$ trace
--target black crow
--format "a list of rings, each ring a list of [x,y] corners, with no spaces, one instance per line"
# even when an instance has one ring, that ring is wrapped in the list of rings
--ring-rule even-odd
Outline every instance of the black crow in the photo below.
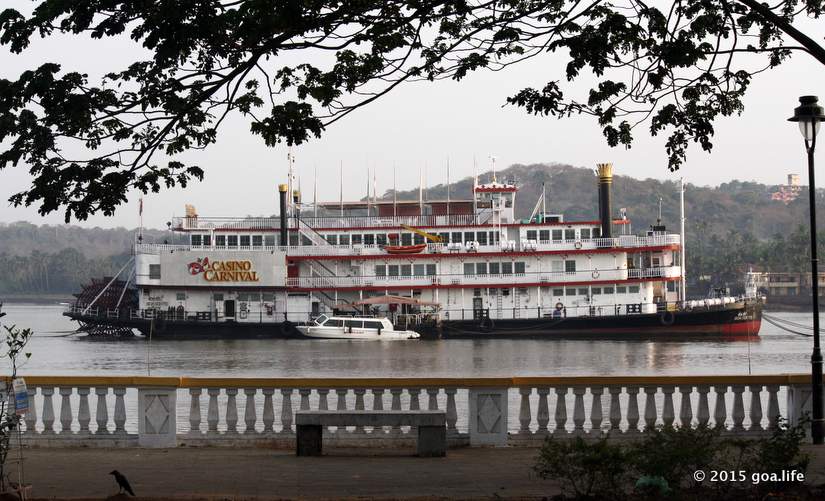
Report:
[[[125,490],[127,492],[132,496],[136,496],[135,495],[126,477],[122,474],[116,470],[110,471],[110,475],[114,475],[115,479],[119,486],[119,493],[121,493]]]

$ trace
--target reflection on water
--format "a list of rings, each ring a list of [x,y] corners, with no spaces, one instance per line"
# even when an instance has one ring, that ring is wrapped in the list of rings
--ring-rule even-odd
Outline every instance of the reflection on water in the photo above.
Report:
[[[30,344],[32,359],[21,369],[24,374],[86,374],[129,375],[146,374],[148,357],[152,375],[267,377],[468,377],[566,375],[741,374],[747,374],[749,354],[753,373],[808,372],[812,339],[787,333],[764,322],[760,338],[752,341],[696,340],[677,341],[615,340],[463,340],[384,342],[324,340],[155,340],[150,344],[142,338],[126,340],[97,340],[65,334],[76,326],[61,314],[61,307],[29,304],[6,304],[4,323],[34,328],[37,334]],[[811,324],[810,313],[782,313],[774,315],[797,322]]]

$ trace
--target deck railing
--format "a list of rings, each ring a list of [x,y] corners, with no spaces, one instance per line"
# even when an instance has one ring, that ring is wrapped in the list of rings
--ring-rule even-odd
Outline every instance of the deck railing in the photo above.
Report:
[[[547,437],[634,438],[647,429],[662,426],[717,426],[727,433],[747,438],[764,436],[782,415],[796,424],[810,406],[810,376],[785,374],[744,376],[538,377],[472,378],[276,379],[144,377],[26,377],[30,410],[25,416],[25,440],[33,446],[112,446],[241,445],[294,446],[294,414],[297,409],[341,410],[354,409],[445,409],[451,445],[485,444],[538,445]],[[412,439],[408,429],[326,429],[332,444],[353,446],[402,444]]]

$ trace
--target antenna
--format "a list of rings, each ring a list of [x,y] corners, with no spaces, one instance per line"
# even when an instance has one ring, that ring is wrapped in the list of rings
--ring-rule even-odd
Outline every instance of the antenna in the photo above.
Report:
[[[492,165],[492,182],[495,183],[497,182],[496,169],[496,157],[492,154],[490,157]]]
[[[663,197],[659,196],[658,199],[658,210],[657,225],[660,225],[662,220],[662,207]]]

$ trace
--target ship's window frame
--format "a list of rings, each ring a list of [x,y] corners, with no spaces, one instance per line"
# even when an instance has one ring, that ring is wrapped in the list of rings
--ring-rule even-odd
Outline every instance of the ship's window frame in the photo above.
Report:
[[[229,248],[234,249],[238,247],[238,235],[234,234],[231,234],[227,235],[227,248]]]
[[[566,228],[568,229],[564,229],[564,240],[567,241],[576,240],[576,230],[571,228]]]
[[[627,292],[627,287],[625,286],[616,286],[616,293],[619,294],[626,294]]]
[[[149,264],[149,279],[152,280],[160,280],[161,278],[161,265],[159,264]]]
[[[432,263],[428,263],[430,264],[426,264],[426,275],[428,276],[432,276],[436,275],[437,271],[436,270],[436,264]]]
[[[591,287],[591,295],[600,295],[602,294],[602,290],[601,287]]]
[[[513,263],[513,268],[514,274],[519,275],[524,275],[526,272],[526,263],[522,261],[517,261]]]
[[[202,245],[207,248],[209,248],[212,246],[211,239],[211,235],[209,234],[205,234],[201,237],[203,237],[202,241]]]
[[[570,274],[575,274],[577,270],[576,267],[576,260],[574,259],[568,259],[564,261],[564,267],[565,273]]]
[[[324,235],[324,239],[326,240],[329,245],[337,245],[338,243],[338,235],[336,234],[326,234],[328,235]]]
[[[387,266],[387,270],[389,278],[390,277],[398,277],[399,275],[399,265],[392,265],[392,264]]]
[[[476,263],[476,274],[479,275],[487,275],[488,271],[488,263],[486,262],[478,262],[480,263]]]
[[[442,244],[446,244],[450,242],[450,233],[448,232],[442,232],[438,234],[441,238],[441,242]]]
[[[247,249],[251,247],[251,240],[250,235],[246,234],[243,234],[239,236],[239,247]]]
[[[351,238],[352,245],[362,245],[363,241],[363,235],[361,234],[353,234],[352,233]]]
[[[635,294],[641,293],[640,292],[640,286],[638,285],[630,285],[628,288],[628,293]]]
[[[339,245],[348,246],[350,245],[350,235],[348,234],[339,234],[338,237],[338,241]]]
[[[565,296],[570,296],[570,297],[578,295],[577,294],[577,289],[574,287],[566,287],[565,290]]]
[[[325,322],[324,327],[342,327],[343,325],[343,320],[334,318],[330,318]]]
[[[414,234],[413,237],[413,243],[417,245],[425,243],[425,239],[424,236],[418,234]]]
[[[552,291],[552,295],[556,297],[563,297],[564,295],[564,288],[553,288]]]
[[[325,315],[326,314],[322,314],[317,317],[314,320],[317,325],[322,325],[330,318]]]
[[[218,248],[225,248],[226,246],[226,235],[215,235],[215,247]]]
[[[378,277],[383,277],[387,276],[387,265],[385,264],[379,264],[375,265],[375,276]]]
[[[264,246],[267,247],[274,247],[276,243],[276,235],[274,234],[265,234],[264,237]]]
[[[539,241],[545,242],[550,240],[550,236],[551,234],[550,230],[539,230]]]
[[[261,248],[263,245],[263,235],[252,235],[252,241],[251,239],[252,247],[253,248]]]
[[[514,263],[505,261],[501,263],[501,274],[504,275],[512,275],[513,273],[513,264]]]
[[[176,295],[176,301],[185,301],[186,299],[186,293],[184,292],[177,292]]]
[[[475,274],[475,263],[463,263],[464,276],[474,276]]]
[[[364,328],[364,321],[359,319],[347,319],[345,320],[344,321],[344,327],[347,328],[355,328],[360,329]]]
[[[463,232],[463,238],[464,242],[471,242],[475,241],[475,232],[470,231],[467,231]]]
[[[510,288],[502,288],[501,291],[501,295],[504,296],[510,296],[511,292]]]
[[[527,230],[526,235],[526,239],[529,240],[534,240],[532,241],[538,240],[538,231],[536,230]]]
[[[376,244],[379,245],[387,245],[387,234],[385,233],[379,233],[381,234],[376,234]]]
[[[592,238],[600,238],[601,236],[601,228],[599,227],[594,227],[592,231]]]
[[[460,232],[452,232],[450,236],[451,242],[452,243],[462,243],[462,233]]]
[[[578,288],[577,293],[582,296],[587,296],[588,294],[588,288],[584,287],[586,288]]]
[[[480,245],[488,245],[488,233],[485,231],[480,231],[476,233],[476,237],[479,244]]]
[[[369,233],[368,234],[364,234],[364,245],[375,245],[375,234]]]
[[[591,238],[591,229],[589,228],[581,228],[580,231],[580,238],[583,240],[590,240]]]
[[[400,245],[407,246],[412,245],[413,243],[413,234],[411,233],[402,233],[401,232],[399,242],[400,240]]]
[[[404,277],[411,277],[412,275],[412,265],[410,264],[404,264],[400,265],[400,275]]]
[[[202,235],[200,234],[194,234],[194,233],[190,235],[190,245],[193,247],[200,247],[202,244]]]
[[[419,277],[425,276],[426,272],[426,267],[424,263],[418,264],[417,263],[413,265],[413,272],[414,276]]]
[[[552,241],[555,242],[561,242],[563,238],[563,231],[560,229],[553,229],[552,232]]]
[[[603,294],[614,294],[614,287],[612,286],[604,286],[603,289]]]
[[[489,263],[489,274],[492,275],[499,275],[500,273],[500,263],[496,262],[493,262]]]
[[[384,327],[383,322],[382,322],[378,320],[364,320],[363,323],[365,329],[372,329],[377,330],[384,329]]]

